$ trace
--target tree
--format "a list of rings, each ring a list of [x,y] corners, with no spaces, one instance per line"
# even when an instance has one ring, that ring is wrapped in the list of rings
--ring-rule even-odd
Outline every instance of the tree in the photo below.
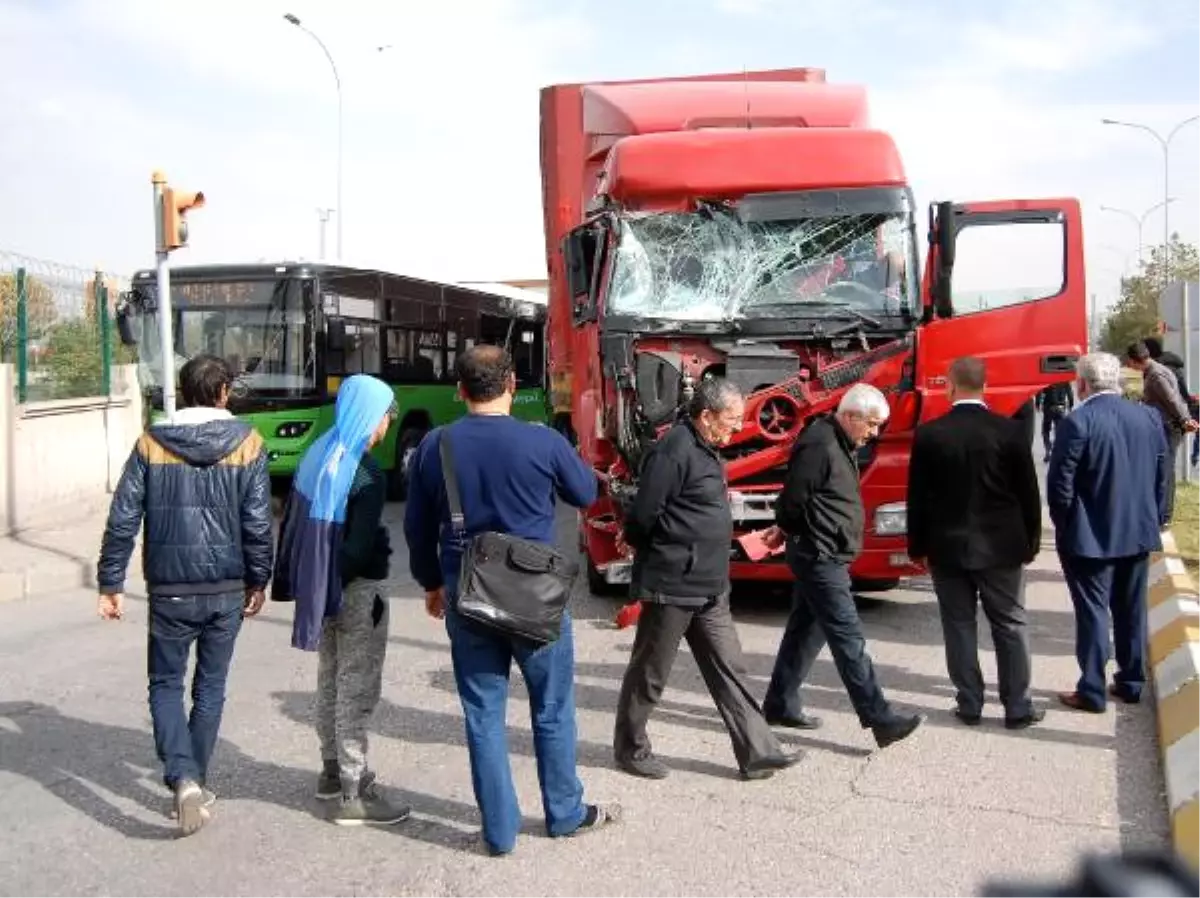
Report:
[[[1155,334],[1160,318],[1159,297],[1164,285],[1178,281],[1196,281],[1200,276],[1200,256],[1195,245],[1183,242],[1176,233],[1171,239],[1169,264],[1164,265],[1163,245],[1156,246],[1151,249],[1149,261],[1142,261],[1139,273],[1121,280],[1121,297],[1106,318],[1102,335],[1102,344],[1105,350],[1121,356],[1130,344]]]
[[[17,335],[17,279],[15,273],[0,273],[0,358],[5,362],[15,362]],[[48,285],[26,274],[25,283],[26,289],[28,334],[32,338],[44,333],[58,317],[53,292]]]

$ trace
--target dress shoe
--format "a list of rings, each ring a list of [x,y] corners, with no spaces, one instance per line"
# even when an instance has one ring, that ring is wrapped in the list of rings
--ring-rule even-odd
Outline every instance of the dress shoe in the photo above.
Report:
[[[669,767],[650,753],[638,756],[625,758],[617,757],[617,766],[629,774],[643,778],[656,780],[665,779],[669,774]]]
[[[803,759],[805,752],[797,750],[793,752],[785,752],[779,755],[769,757],[750,762],[741,772],[742,778],[746,780],[760,780],[769,778],[779,771],[793,766]]]
[[[1109,685],[1107,692],[1109,696],[1126,704],[1140,704],[1140,695],[1134,696],[1114,683]]]
[[[1058,697],[1060,702],[1065,706],[1074,710],[1095,714],[1101,714],[1105,712],[1105,708],[1092,705],[1082,698],[1078,692],[1071,692],[1069,693],[1060,693]]]
[[[1021,730],[1035,725],[1043,721],[1045,717],[1045,711],[1037,708],[1031,708],[1028,714],[1020,717],[1005,719],[1005,727],[1010,730]]]
[[[973,727],[980,725],[982,719],[982,715],[978,713],[972,714],[965,712],[961,708],[957,708],[952,712],[956,718],[965,725]]]
[[[921,724],[924,720],[924,716],[919,714],[910,716],[897,716],[883,723],[872,727],[874,737],[879,748],[883,749],[910,736]]]
[[[783,714],[777,715],[767,715],[765,719],[768,725],[794,729],[811,730],[819,729],[822,725],[822,720],[818,717],[801,712],[796,715]]]

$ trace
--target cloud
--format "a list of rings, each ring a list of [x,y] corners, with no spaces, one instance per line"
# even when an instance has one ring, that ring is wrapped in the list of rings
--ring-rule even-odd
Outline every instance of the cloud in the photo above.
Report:
[[[192,248],[179,252],[179,260],[314,257],[318,231],[317,208],[335,204],[337,97],[330,67],[315,40],[259,6],[220,0],[172,4],[122,0],[104,6],[83,2],[0,10],[0,162],[7,171],[36,170],[42,178],[0,184],[0,203],[28,211],[0,225],[0,245],[53,256],[103,256],[128,269],[152,261],[149,173],[160,166],[180,186],[205,189],[210,204],[194,216]],[[388,2],[344,3],[333,17],[325,4],[300,1],[290,7],[326,44],[338,65],[344,104],[344,222],[347,258],[420,273],[482,278],[528,273],[542,267],[537,89],[562,77],[556,62],[587,44],[590,29],[568,11],[533,17],[527,5],[509,0],[478,6],[466,0],[449,0],[412,9]],[[90,179],[102,208],[38,208],[49,171],[59,179]],[[526,237],[514,253],[514,231]]]
[[[603,77],[766,68],[788,59],[827,65],[830,79],[861,78],[867,83],[875,121],[896,138],[919,200],[1074,195],[1083,201],[1092,281],[1109,295],[1137,237],[1126,219],[1099,211],[1100,204],[1143,209],[1161,198],[1161,155],[1147,135],[1098,124],[1105,115],[1165,128],[1196,112],[1196,98],[1157,103],[1151,74],[1166,36],[1196,31],[1195,11],[1174,0],[1156,6],[1100,0],[1016,1],[990,5],[814,0],[711,0],[708,15],[651,18],[634,0],[618,0],[609,18],[581,2],[441,0],[438,4],[345,0],[336,8],[317,0],[282,0],[279,6],[235,0],[59,0],[37,3],[0,0],[0,205],[0,248],[127,271],[152,262],[149,174],[160,166],[180,186],[205,189],[210,204],[194,216],[192,245],[178,261],[314,257],[318,238],[318,207],[335,207],[337,96],[328,62],[314,39],[281,19],[290,10],[321,38],[337,62],[344,104],[344,233],[347,259],[426,276],[486,280],[544,273],[538,134],[538,88],[586,73]],[[1174,146],[1172,227],[1195,240],[1199,128],[1182,131]],[[1140,76],[1146,89],[1124,88],[1121,102],[1103,103],[1067,90],[1117,70]],[[1160,240],[1162,217],[1147,221],[1146,241]],[[327,235],[334,246],[337,214]]]

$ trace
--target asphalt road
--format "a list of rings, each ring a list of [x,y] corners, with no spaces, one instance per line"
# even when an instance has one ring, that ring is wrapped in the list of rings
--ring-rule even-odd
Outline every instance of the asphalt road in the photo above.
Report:
[[[390,586],[393,616],[383,700],[373,724],[372,763],[395,796],[415,808],[410,822],[387,830],[342,830],[322,821],[312,793],[318,757],[310,716],[317,658],[289,648],[290,607],[270,606],[241,635],[211,786],[221,795],[214,821],[196,837],[176,841],[156,766],[145,698],[145,605],[134,598],[123,623],[95,619],[93,595],[81,590],[0,605],[0,871],[2,894],[235,894],[550,895],[977,894],[985,879],[1066,877],[1082,851],[1165,845],[1166,823],[1150,706],[1116,708],[1101,717],[1059,710],[1052,696],[1074,684],[1073,617],[1052,549],[1030,570],[1029,596],[1036,696],[1050,711],[1042,726],[1016,734],[1005,731],[994,695],[983,726],[969,730],[952,719],[953,692],[944,674],[939,622],[927,583],[862,604],[869,644],[885,689],[898,706],[928,713],[928,724],[911,739],[880,753],[856,721],[827,653],[818,661],[805,697],[826,724],[817,733],[783,738],[809,750],[804,763],[766,782],[741,783],[720,721],[685,648],[651,729],[656,749],[674,770],[665,782],[636,781],[612,768],[612,716],[633,633],[612,629],[613,601],[581,595],[575,606],[580,770],[590,798],[621,800],[627,817],[621,826],[576,840],[543,837],[528,712],[516,672],[509,722],[514,771],[527,820],[516,854],[497,861],[481,855],[461,720],[443,627],[426,617],[401,547]],[[753,683],[764,692],[785,614],[786,595],[743,593],[735,602]],[[573,545],[573,514],[562,514],[562,544]]]

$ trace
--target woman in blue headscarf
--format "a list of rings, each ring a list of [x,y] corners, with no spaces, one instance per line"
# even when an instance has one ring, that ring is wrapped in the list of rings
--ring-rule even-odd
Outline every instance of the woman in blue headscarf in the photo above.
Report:
[[[375,378],[358,374],[345,380],[339,390],[333,427],[310,447],[299,464],[281,527],[272,598],[296,603],[291,645],[306,651],[318,650],[317,730],[322,756],[322,771],[316,788],[319,799],[341,799],[332,814],[332,821],[344,825],[399,822],[408,816],[408,809],[392,805],[380,797],[366,759],[368,722],[380,698],[387,642],[388,606],[378,590],[378,581],[387,579],[390,542],[381,518],[386,498],[386,478],[369,450],[384,438],[396,413],[392,388]]]

